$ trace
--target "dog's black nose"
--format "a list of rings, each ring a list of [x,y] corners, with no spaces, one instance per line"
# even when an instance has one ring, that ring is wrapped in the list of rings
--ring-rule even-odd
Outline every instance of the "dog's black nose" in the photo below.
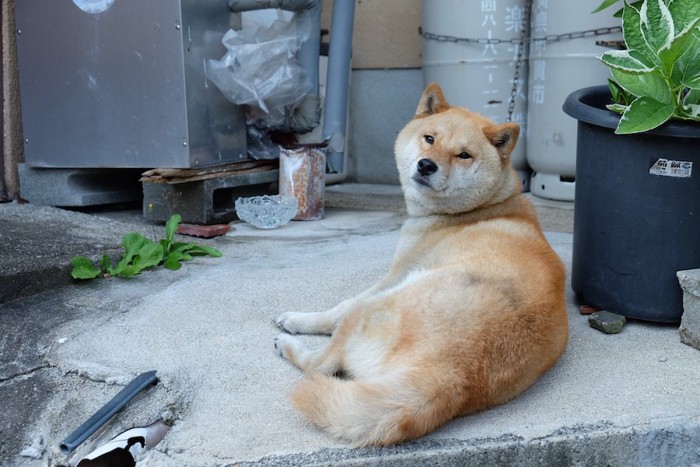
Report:
[[[437,172],[438,168],[437,164],[433,161],[429,159],[424,159],[419,160],[417,164],[417,169],[419,173],[423,176],[427,176]]]

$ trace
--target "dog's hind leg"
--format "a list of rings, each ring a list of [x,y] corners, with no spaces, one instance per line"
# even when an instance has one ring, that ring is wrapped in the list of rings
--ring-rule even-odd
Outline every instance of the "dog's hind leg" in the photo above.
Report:
[[[275,347],[280,355],[302,370],[306,373],[315,372],[330,375],[337,373],[341,370],[340,345],[332,340],[322,347],[315,349],[310,349],[296,337],[288,334],[280,334],[275,340]]]
[[[342,318],[345,313],[335,308],[322,312],[286,312],[274,319],[275,324],[281,329],[291,334],[323,334],[330,335]]]
[[[353,313],[346,316],[341,325],[337,328],[328,342],[324,345],[315,349],[310,349],[297,337],[286,334],[280,334],[275,340],[275,347],[280,355],[307,373],[314,372],[332,375],[345,371],[345,349],[348,338],[352,335],[361,319],[361,314]]]

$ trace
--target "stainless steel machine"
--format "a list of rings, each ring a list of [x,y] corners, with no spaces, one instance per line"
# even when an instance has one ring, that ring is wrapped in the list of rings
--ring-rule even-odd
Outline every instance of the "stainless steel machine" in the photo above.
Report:
[[[220,58],[226,51],[220,40],[229,28],[240,27],[240,13],[232,13],[227,0],[21,0],[16,3],[17,38],[26,165],[35,168],[150,168],[157,167],[192,168],[246,160],[246,129],[243,109],[229,102],[204,77],[204,60]]]

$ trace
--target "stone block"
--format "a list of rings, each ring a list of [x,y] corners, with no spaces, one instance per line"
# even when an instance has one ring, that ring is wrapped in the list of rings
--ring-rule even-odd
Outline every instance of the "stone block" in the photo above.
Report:
[[[679,329],[680,337],[681,342],[700,350],[700,269],[694,269],[692,270],[678,271],[677,276],[683,292],[683,312]]]
[[[607,334],[616,334],[621,332],[627,319],[621,315],[603,310],[591,314],[588,319],[589,325],[594,328]]]
[[[46,206],[71,207],[91,206],[132,202],[140,200],[142,196],[141,185],[139,181],[142,169],[124,169],[46,168],[40,168],[30,167],[25,164],[19,164],[18,168],[20,184],[20,196],[32,204]]]
[[[239,197],[265,194],[270,192],[270,185],[277,182],[280,172],[276,169],[249,173],[232,174],[227,176],[219,176],[215,178],[177,183],[143,181],[143,213],[145,219],[155,222],[166,222],[172,214],[180,214],[184,223],[199,224],[205,225],[227,223],[236,219],[234,201]]]

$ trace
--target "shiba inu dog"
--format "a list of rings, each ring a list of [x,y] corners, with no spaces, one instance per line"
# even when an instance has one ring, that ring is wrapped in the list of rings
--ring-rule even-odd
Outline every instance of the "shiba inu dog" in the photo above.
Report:
[[[395,144],[395,155],[409,216],[401,231],[401,236],[390,271],[375,286],[327,311],[315,313],[289,312],[276,318],[277,325],[287,333],[280,334],[274,344],[281,355],[306,373],[306,378],[292,391],[291,400],[297,409],[319,427],[358,446],[395,444],[425,435],[451,419],[506,402],[526,389],[556,362],[566,347],[568,332],[565,299],[565,273],[562,263],[544,238],[532,205],[521,193],[520,182],[509,160],[519,134],[519,126],[513,123],[497,124],[482,116],[448,104],[440,87],[432,82],[422,94],[415,117],[400,131]],[[327,346],[309,350],[293,333],[332,334]]]

